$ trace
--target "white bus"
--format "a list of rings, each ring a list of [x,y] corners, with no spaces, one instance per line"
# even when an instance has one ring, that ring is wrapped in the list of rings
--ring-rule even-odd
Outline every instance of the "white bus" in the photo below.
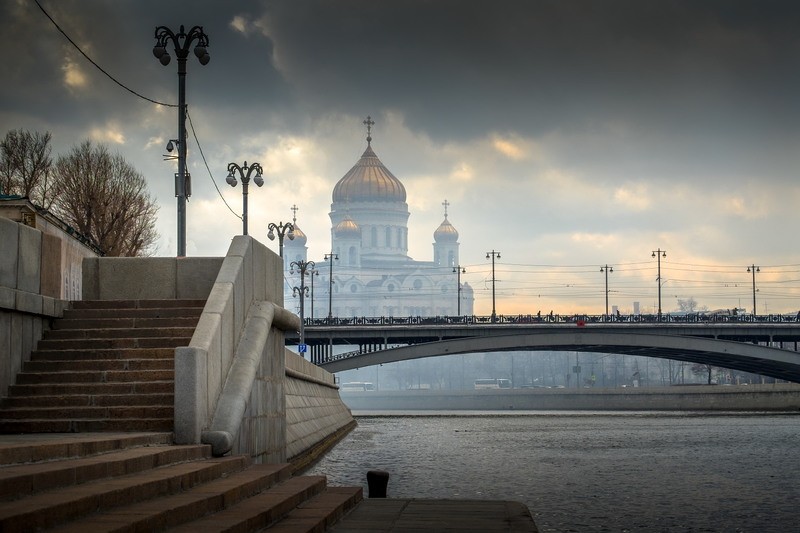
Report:
[[[474,389],[511,389],[511,383],[509,379],[503,378],[483,378],[481,379],[476,379],[474,383]]]
[[[352,392],[371,391],[375,391],[375,387],[373,383],[369,382],[348,382],[340,385],[340,392]]]

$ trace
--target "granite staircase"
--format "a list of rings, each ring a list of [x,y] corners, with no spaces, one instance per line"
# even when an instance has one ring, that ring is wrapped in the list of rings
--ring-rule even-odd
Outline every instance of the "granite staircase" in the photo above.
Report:
[[[0,445],[0,530],[5,533],[39,531],[76,532],[144,532],[167,531],[203,532],[228,531],[255,532],[264,530],[274,533],[324,532],[362,499],[361,488],[327,488],[325,476],[292,477],[290,464],[251,464],[247,456],[211,457],[210,445],[171,445],[172,435],[168,433],[93,433],[81,438],[77,435],[37,441],[26,435]]]
[[[76,301],[44,336],[10,388],[0,410],[0,433],[84,432],[93,431],[173,431],[174,347],[188,345],[202,311],[204,300],[134,300],[130,301]]]
[[[120,532],[159,531],[324,532],[362,499],[361,487],[327,487],[324,476],[293,477],[291,464],[252,464],[248,456],[211,457],[210,445],[172,445],[174,377],[174,347],[188,345],[205,301],[195,300],[76,301],[38,345],[0,405],[0,532],[50,531],[73,532],[115,531]]]

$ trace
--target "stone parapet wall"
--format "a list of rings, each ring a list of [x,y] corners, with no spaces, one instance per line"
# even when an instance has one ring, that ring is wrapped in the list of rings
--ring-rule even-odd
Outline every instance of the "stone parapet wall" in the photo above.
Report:
[[[0,216],[0,395],[6,395],[9,385],[13,382],[23,363],[29,360],[31,352],[49,327],[51,319],[62,316],[68,303],[60,298],[60,274],[62,241],[57,237],[9,219]]]

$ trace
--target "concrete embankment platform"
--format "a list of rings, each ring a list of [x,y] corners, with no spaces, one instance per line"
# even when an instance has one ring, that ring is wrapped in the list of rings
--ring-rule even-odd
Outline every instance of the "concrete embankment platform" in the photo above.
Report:
[[[357,411],[392,410],[588,410],[631,411],[652,410],[773,411],[800,411],[800,384],[771,384],[767,385],[709,386],[681,386],[650,388],[518,389],[498,390],[433,390],[342,392],[341,396],[350,409]]]

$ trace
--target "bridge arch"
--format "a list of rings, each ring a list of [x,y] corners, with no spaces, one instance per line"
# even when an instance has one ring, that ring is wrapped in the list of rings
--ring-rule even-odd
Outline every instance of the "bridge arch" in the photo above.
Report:
[[[470,353],[529,350],[534,351],[568,351],[610,353],[672,359],[686,362],[706,364],[765,375],[794,382],[800,382],[800,353],[761,345],[716,339],[658,334],[612,333],[573,330],[570,334],[551,332],[461,338],[409,345],[334,359],[319,363],[322,368],[334,373],[357,368],[413,359]]]

